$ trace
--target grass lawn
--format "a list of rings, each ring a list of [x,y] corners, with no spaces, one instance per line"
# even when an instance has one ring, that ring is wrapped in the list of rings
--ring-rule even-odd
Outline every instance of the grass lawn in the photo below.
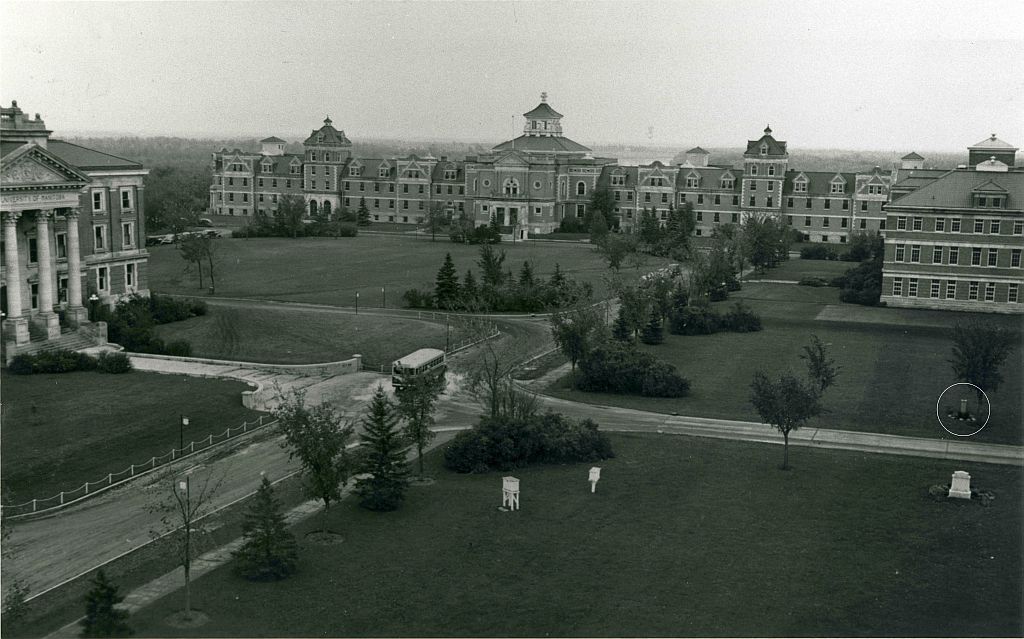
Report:
[[[722,333],[705,336],[679,336],[667,334],[663,345],[639,347],[675,365],[691,382],[690,396],[676,399],[589,393],[573,390],[567,377],[554,384],[553,394],[570,399],[666,413],[760,421],[749,401],[749,386],[754,372],[761,367],[776,373],[787,368],[802,372],[801,348],[815,333],[827,344],[840,369],[837,385],[825,393],[824,404],[827,412],[813,421],[811,426],[935,438],[954,438],[941,428],[936,417],[936,401],[947,386],[956,382],[946,359],[950,356],[951,342],[946,328],[914,325],[911,319],[901,324],[814,320],[827,303],[838,304],[837,290],[789,285],[747,283],[732,299],[742,299],[763,317],[764,331],[746,334]],[[1021,445],[1024,419],[1020,399],[1024,385],[1018,350],[1002,368],[1005,381],[998,391],[989,394],[993,407],[991,421],[972,441]],[[964,314],[946,313],[949,323],[964,319]],[[1013,318],[987,317],[990,321],[1012,324]],[[724,312],[733,300],[716,305]],[[905,309],[870,309],[887,312]],[[850,305],[851,313],[862,308]],[[925,313],[930,322],[935,314]]]
[[[381,316],[325,313],[299,309],[249,309],[213,306],[206,315],[179,322],[162,325],[157,328],[158,335],[165,340],[184,339],[192,344],[194,356],[268,363],[299,364],[344,360],[359,352],[368,364],[388,363],[419,348],[445,348],[446,328],[444,323]],[[454,324],[450,330],[453,344],[463,336]]]
[[[849,269],[858,265],[853,262],[818,260],[809,260],[794,258],[782,262],[777,266],[768,270],[762,274],[751,274],[748,279],[769,279],[798,281],[806,277],[818,277],[830,281],[834,278],[843,274]]]
[[[479,282],[481,274],[477,263],[479,246],[452,243],[443,237],[434,242],[424,238],[383,235],[361,235],[354,238],[299,238],[224,239],[218,241],[221,263],[217,276],[217,295],[309,302],[354,307],[358,291],[361,307],[402,307],[402,294],[410,288],[433,289],[436,276],[446,253],[451,253],[460,278],[471,268]],[[534,242],[501,243],[497,248],[507,253],[505,265],[517,275],[524,261],[533,261],[535,275],[548,278],[557,263],[567,275],[591,283],[599,297],[607,290],[601,277],[607,273],[606,263],[593,247],[585,244]],[[149,287],[159,293],[197,294],[198,290],[196,276],[182,272],[185,264],[175,246],[150,247]],[[648,269],[623,271],[625,277],[635,277],[668,262],[651,258]]]
[[[928,486],[950,481],[950,462],[808,449],[795,450],[793,471],[778,471],[779,447],[670,436],[614,435],[615,459],[604,462],[596,495],[586,482],[588,464],[529,468],[515,472],[522,482],[522,511],[504,514],[497,510],[501,473],[462,477],[439,468],[439,454],[429,457],[436,484],[410,489],[405,505],[393,513],[364,512],[350,499],[331,509],[329,528],[344,534],[344,544],[329,546],[302,544],[300,573],[281,583],[249,583],[223,567],[193,583],[192,604],[211,616],[211,623],[189,631],[170,627],[162,621],[184,603],[180,590],[138,613],[131,620],[139,636],[591,636],[1001,636],[1021,633],[1022,520],[1020,468],[969,466],[974,485],[998,495],[989,509],[972,502],[935,502],[927,496]],[[318,516],[295,528],[299,537],[321,525]]]
[[[3,391],[1,443],[4,503],[20,503],[33,499],[47,498],[126,469],[130,464],[147,462],[151,457],[163,455],[179,444],[179,406],[191,419],[184,432],[186,444],[253,420],[260,414],[243,407],[240,393],[249,387],[240,382],[155,374],[135,371],[120,376],[90,372],[20,376],[0,372]]]

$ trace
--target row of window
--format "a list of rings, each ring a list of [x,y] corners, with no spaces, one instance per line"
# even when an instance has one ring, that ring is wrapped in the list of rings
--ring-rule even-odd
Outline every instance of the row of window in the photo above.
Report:
[[[934,218],[930,230],[937,232],[962,233],[962,218],[950,218],[947,232],[947,218]],[[989,220],[976,217],[973,221],[973,233],[982,234],[986,232],[986,221],[988,225],[988,234],[997,235],[1001,233],[1003,227],[1000,220],[996,219]],[[908,230],[908,220],[910,225],[910,230],[917,231],[924,231],[924,218],[920,216],[915,216],[908,218],[908,216],[897,216],[897,230]],[[1024,235],[1024,220],[1014,220],[1012,226],[1012,235]]]
[[[110,267],[106,266],[94,268],[94,282],[99,293],[110,293]],[[123,273],[126,293],[134,292],[138,284],[138,266],[134,263],[123,264]],[[68,302],[68,275],[59,275],[57,279],[57,304]],[[30,304],[33,311],[39,311],[39,283],[30,283]]]
[[[970,265],[996,267],[998,263],[998,257],[1001,251],[996,248],[985,249],[973,246],[970,250]],[[939,246],[933,246],[931,264],[938,264],[959,265],[960,247],[953,246],[946,248]],[[895,244],[894,262],[921,263],[922,245],[911,245],[908,253],[905,244]],[[1022,249],[1012,248],[1010,252],[1010,267],[1021,268]],[[983,261],[983,250],[986,252]],[[943,259],[945,253],[945,263]]]
[[[956,299],[958,288],[962,283],[954,280],[945,280],[945,291],[941,290],[943,280],[931,279],[929,286],[928,298],[939,299],[944,291],[944,298],[948,300]],[[892,296],[900,297],[904,295],[904,286],[906,283],[906,297],[919,297],[919,278],[894,278],[892,282]],[[982,283],[977,281],[968,281],[967,299],[973,301],[979,300],[979,295]],[[1010,283],[1007,288],[1006,303],[1019,303],[1019,283]],[[996,301],[996,282],[984,282],[984,301],[991,302]]]
[[[288,189],[292,189],[292,179],[284,179],[285,184],[284,188]],[[270,185],[271,188],[278,188],[278,179],[274,178],[270,180],[271,184]],[[258,187],[265,187],[265,180],[262,178],[258,178]]]
[[[92,203],[92,211],[95,213],[101,213],[106,211],[106,204],[107,200],[106,189],[95,189],[91,191]],[[134,210],[134,197],[132,187],[123,187],[119,190],[120,200],[120,208],[121,212],[130,212]]]
[[[108,241],[107,224],[93,225],[93,253],[110,251],[110,245]],[[122,222],[121,227],[121,242],[122,250],[136,249],[136,241],[134,229],[134,222]],[[55,253],[55,259],[67,259],[67,232],[56,232],[54,235]],[[28,237],[28,264],[34,264],[38,262],[38,242],[36,237]]]

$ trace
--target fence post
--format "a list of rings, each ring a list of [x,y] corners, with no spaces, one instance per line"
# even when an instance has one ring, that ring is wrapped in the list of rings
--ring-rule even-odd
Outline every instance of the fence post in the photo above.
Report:
[[[111,485],[112,485],[112,473],[108,473],[108,486]]]
[[[171,454],[172,462],[175,458],[174,456],[175,450],[176,449],[172,448]]]
[[[213,440],[213,436],[214,435],[210,434],[209,439],[209,445],[212,446]]]
[[[154,455],[151,459],[151,465],[154,469],[156,467],[155,464],[155,457]]]
[[[33,498],[32,503],[32,512],[36,512],[36,504],[37,500]]]
[[[245,423],[243,423],[243,428],[242,432],[244,433],[247,432],[247,422]]]
[[[130,476],[134,477],[134,465],[133,463],[130,467]],[[86,487],[86,492],[88,492],[88,481]]]
[[[60,504],[63,505],[64,503],[64,491],[61,491],[60,494]]]
[[[87,481],[85,484],[85,495],[88,495],[89,491],[89,483],[91,483]]]
[[[194,446],[195,442],[193,441],[194,442],[190,442],[190,453],[194,453]]]

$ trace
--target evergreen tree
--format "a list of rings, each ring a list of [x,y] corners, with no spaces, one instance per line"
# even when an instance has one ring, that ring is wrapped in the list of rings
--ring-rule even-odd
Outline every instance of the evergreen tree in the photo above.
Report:
[[[478,264],[481,269],[482,275],[482,281],[485,288],[499,288],[504,280],[504,275],[502,267],[506,257],[504,250],[499,253],[495,251],[491,245],[486,244],[480,247],[480,256],[478,260]]]
[[[371,221],[370,213],[365,200],[365,196],[361,196],[357,213],[357,225],[366,226],[370,225]]]
[[[127,611],[116,609],[115,605],[123,601],[124,597],[117,595],[118,587],[111,583],[101,568],[92,581],[93,587],[86,595],[86,615],[80,622],[82,629],[81,637],[124,637],[132,635],[133,631],[126,622],[129,615]]]
[[[264,476],[254,499],[247,512],[242,526],[243,538],[242,546],[232,554],[238,562],[236,566],[239,573],[248,579],[266,581],[283,579],[295,571],[297,562],[297,545],[293,534],[289,531],[270,482]]]
[[[523,289],[533,287],[534,281],[533,269],[529,262],[530,261],[524,261],[520,273],[519,280],[519,284]]]
[[[644,210],[641,217],[639,227],[639,233],[641,241],[647,246],[649,250],[657,245],[661,238],[663,233],[658,219],[656,215],[656,211],[653,208]]]
[[[442,266],[439,270],[436,279],[436,283],[434,296],[437,307],[444,309],[451,309],[458,305],[460,298],[458,276],[450,254],[446,252],[446,256]]]
[[[561,289],[566,283],[566,279],[563,273],[561,272],[559,263],[556,262],[554,271],[550,278],[549,282],[550,286],[557,289]]]
[[[366,475],[357,480],[354,491],[359,497],[361,506],[371,510],[386,511],[396,509],[404,496],[408,481],[405,456],[408,446],[398,426],[398,417],[382,386],[378,386],[372,398],[368,412],[362,419],[363,431],[360,436],[363,447],[358,465],[358,472]]]
[[[462,287],[461,293],[464,306],[471,310],[476,308],[479,296],[479,290],[474,276],[471,270],[467,270]]]
[[[641,341],[646,344],[655,345],[660,344],[664,341],[661,317],[657,309],[652,309],[651,315],[649,321],[644,327],[641,334]]]
[[[603,214],[599,212],[595,212],[589,227],[590,239],[593,244],[599,244],[608,235],[609,231],[607,220]]]
[[[633,332],[622,308],[620,307],[617,318],[613,324],[612,337],[617,340],[624,342],[632,342]]]

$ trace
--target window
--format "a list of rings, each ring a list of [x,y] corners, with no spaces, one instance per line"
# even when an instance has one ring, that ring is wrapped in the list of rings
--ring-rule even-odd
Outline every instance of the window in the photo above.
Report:
[[[767,190],[770,191],[774,191],[774,181],[768,181],[767,184]]]
[[[611,186],[625,186],[625,175],[619,174],[621,175],[611,175]]]
[[[861,201],[860,205],[861,203],[860,210],[865,213],[868,209],[868,202],[866,201]]]
[[[375,209],[379,209],[380,207],[380,199],[374,199],[373,202],[374,203],[373,205]]]
[[[767,175],[772,176],[776,175],[775,174],[775,165],[773,164],[769,164],[767,168]]]
[[[721,188],[730,190],[734,188],[734,179],[730,178],[723,178],[721,181]]]
[[[1021,264],[1022,249],[1011,249],[1011,257],[1010,266],[1016,268],[1020,268]]]
[[[832,182],[830,185],[830,194],[841,194],[845,192],[845,187],[843,183],[839,182]]]
[[[649,192],[645,192],[644,195],[644,201],[648,203],[651,202],[651,193]]]
[[[359,191],[365,191],[365,182],[359,182]],[[328,183],[326,180],[324,183],[324,188],[327,189],[328,187]]]
[[[448,180],[455,180],[457,176],[457,170],[453,169],[445,169],[443,179]]]
[[[787,207],[789,208],[793,208],[794,206],[794,198],[788,196],[787,201]]]
[[[990,302],[995,300],[995,283],[989,282],[986,284],[984,300]]]
[[[715,212],[714,215],[713,220],[715,223],[719,223],[720,221],[720,214],[719,212]]]
[[[902,278],[894,278],[892,285],[892,296],[902,296],[903,282]]]
[[[503,187],[503,191],[505,195],[514,196],[519,194],[519,184],[517,180],[513,178],[509,178],[504,181]]]
[[[576,217],[581,218],[585,217],[585,204],[576,204]]]
[[[859,222],[859,228],[862,229],[866,229],[866,221],[865,219],[861,219]]]
[[[792,226],[793,224],[793,216],[791,215],[787,215],[787,225]]]
[[[263,187],[264,186],[264,182],[263,178],[259,178],[258,181],[258,185],[259,187]]]
[[[130,248],[135,246],[134,234],[133,230],[134,224],[131,222],[122,223],[122,243],[124,248]]]
[[[990,226],[989,233],[995,235],[1000,234],[1000,220],[990,220]]]
[[[984,233],[984,220],[976,219],[974,222],[974,233]]]
[[[848,228],[849,219],[844,217],[845,218],[841,218],[841,227],[844,228]]]
[[[732,213],[731,221],[734,223],[736,223],[738,222],[739,214],[737,213]]]
[[[1008,292],[1007,301],[1010,303],[1019,303],[1019,284],[1015,283],[1011,283],[1008,288]]]
[[[1015,235],[1019,235],[1024,234],[1024,220],[1015,220],[1013,224],[1013,228],[1012,233]]]
[[[804,226],[807,227],[811,226],[811,217],[809,216],[805,216],[804,221]]]
[[[31,301],[30,303],[33,310],[37,310],[39,305],[38,302],[39,290],[39,286],[36,282],[30,285]]]
[[[828,211],[831,207],[831,200],[827,198],[824,201],[824,209]]]
[[[907,218],[904,216],[898,216],[897,219],[897,230],[906,230],[907,226]]]
[[[752,191],[756,191],[757,189],[757,182],[756,180],[753,180],[749,181],[749,190]]]
[[[133,203],[132,192],[130,188],[125,188],[120,191],[121,201],[121,211],[129,211],[133,210]]]
[[[830,226],[830,218],[825,216],[822,220],[822,227],[825,228],[829,228]]]
[[[932,280],[930,287],[930,298],[936,299],[940,297],[940,292],[941,286],[939,280]]]
[[[583,181],[579,181],[576,186],[576,192],[577,196],[582,196],[586,194],[586,185]]]
[[[734,195],[732,201],[732,205],[735,206],[739,206],[739,201],[740,197],[738,195]]]
[[[703,194],[698,194],[697,203],[698,204],[703,204],[704,202],[704,198]],[[664,193],[663,196],[664,198]]]
[[[804,180],[798,180],[794,182],[794,192],[799,193],[807,193],[807,182]]]
[[[911,257],[910,261],[913,263],[920,263],[921,245],[912,245],[911,250]]]
[[[125,265],[125,281],[126,287],[134,288],[136,285],[136,266],[133,262]]]
[[[714,204],[716,205],[720,205],[721,203],[721,196],[716,194],[714,197]]]
[[[703,212],[699,211],[695,212],[696,221],[703,221]]]
[[[97,289],[100,291],[108,291],[109,280],[108,271],[108,267],[99,267],[97,270]]]
[[[901,244],[897,244],[895,247],[894,261],[899,262],[905,261],[905,245]]]
[[[402,208],[404,209],[408,209],[409,201],[407,200],[403,200],[402,203]]]
[[[105,211],[105,190],[92,190],[92,209],[94,213]]]
[[[991,267],[997,266],[998,253],[998,249],[988,249],[987,260],[987,265]]]
[[[30,264],[38,262],[38,245],[37,241],[35,237],[28,237],[29,253],[28,260]]]
[[[426,185],[420,184],[418,188],[418,192],[423,195],[425,186]]]
[[[766,207],[773,207],[773,197],[769,195],[766,199]]]
[[[958,218],[953,218],[951,221],[951,232],[957,233],[961,232],[961,220]]]
[[[668,203],[668,194],[666,193],[662,193],[661,196],[661,201],[664,205]],[[698,203],[703,203],[703,195],[699,195],[698,198]]]
[[[908,288],[908,297],[917,297],[918,293],[918,278],[910,278]]]
[[[107,227],[104,225],[96,225],[94,228],[94,252],[105,251],[107,246],[106,235]]]
[[[804,199],[805,203],[805,208],[807,209],[811,209],[812,207],[812,201],[809,197]]]
[[[981,265],[981,248],[972,248],[971,266],[976,266]]]
[[[946,284],[946,299],[955,299],[956,293],[956,282],[952,280],[948,280]]]
[[[57,299],[58,303],[66,303],[68,300],[68,277],[59,275],[57,283]]]
[[[750,196],[749,201],[749,206],[753,207],[754,205],[755,207],[755,198],[754,196]]]
[[[945,229],[945,218],[936,218],[935,221],[935,232],[943,232]]]
[[[67,259],[67,237],[65,232],[59,232],[55,234],[56,255],[57,259]]]
[[[942,264],[942,247],[938,246],[933,247],[932,263],[937,264]]]
[[[968,300],[978,300],[979,286],[979,282],[973,281],[969,283],[969,287]]]
[[[690,189],[694,189],[698,188],[699,184],[699,177],[687,177],[686,182],[686,187]]]
[[[948,265],[958,265],[958,257],[959,247],[950,247],[948,251]]]
[[[849,209],[849,200],[842,200],[841,207],[844,211]]]
[[[750,167],[750,175],[753,176],[757,176],[758,174],[758,165],[753,163]]]
[[[768,147],[766,143],[762,143],[762,144],[760,148],[760,154],[763,156],[767,155],[768,149]]]

